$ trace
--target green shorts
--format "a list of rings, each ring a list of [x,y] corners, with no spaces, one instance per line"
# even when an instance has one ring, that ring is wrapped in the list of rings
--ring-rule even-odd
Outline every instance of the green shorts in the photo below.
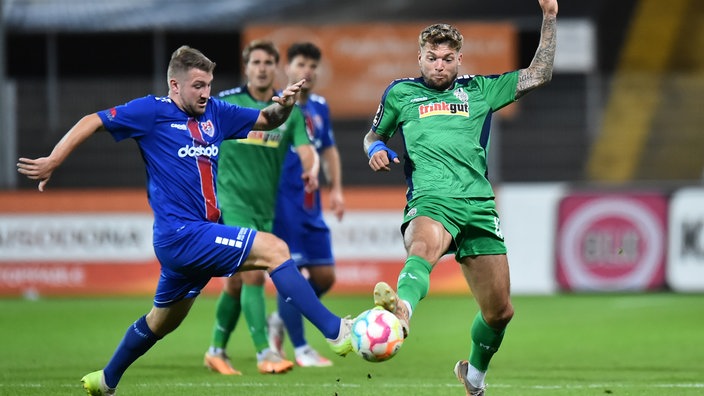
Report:
[[[453,238],[453,242],[446,253],[455,253],[456,260],[469,256],[503,254],[507,252],[503,235],[500,229],[500,223],[493,198],[448,198],[432,196],[420,196],[412,199],[407,205],[404,212],[404,220],[401,229],[403,233],[410,222],[413,218],[420,216],[426,216],[441,223]]]

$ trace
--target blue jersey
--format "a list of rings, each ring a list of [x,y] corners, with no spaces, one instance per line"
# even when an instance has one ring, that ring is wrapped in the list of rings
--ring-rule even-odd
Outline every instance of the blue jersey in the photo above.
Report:
[[[306,127],[310,140],[315,147],[319,154],[329,147],[335,144],[333,132],[330,120],[330,113],[328,104],[322,96],[312,94],[304,105],[298,105],[305,117]],[[304,190],[304,183],[301,177],[303,170],[301,161],[294,147],[291,147],[284,162],[282,175],[280,179],[279,190],[279,195],[286,194],[293,194],[296,192]],[[319,202],[319,197],[320,193],[318,189],[313,193],[316,197],[306,197],[306,203],[307,209],[320,212],[320,205],[315,206],[310,202]]]
[[[312,193],[306,193],[301,176],[303,169],[300,159],[293,146],[288,153],[283,166],[283,170],[279,185],[273,229],[273,233],[288,243],[292,257],[298,265],[329,265],[334,263],[329,229],[324,221],[319,189]],[[305,105],[299,105],[304,115],[310,139],[319,154],[335,144],[330,118],[329,108],[324,98],[317,95],[311,95]]]
[[[154,214],[154,245],[170,243],[176,232],[192,222],[221,222],[216,192],[217,163],[219,147],[224,139],[245,138],[258,118],[259,110],[232,105],[210,97],[204,114],[194,119],[177,107],[170,98],[149,95],[97,113],[106,128],[117,142],[130,137],[137,142],[146,166],[148,199]]]

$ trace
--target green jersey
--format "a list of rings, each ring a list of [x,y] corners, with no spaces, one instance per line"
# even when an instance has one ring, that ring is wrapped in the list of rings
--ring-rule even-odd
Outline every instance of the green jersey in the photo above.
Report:
[[[226,140],[220,145],[217,187],[217,195],[225,224],[252,228],[262,231],[271,232],[278,186],[284,160],[289,149],[310,142],[302,113],[295,105],[289,118],[278,128],[268,131],[251,131],[246,139]],[[224,101],[246,107],[262,109],[275,102],[262,102],[255,100],[244,86],[219,93],[218,97]]]
[[[487,163],[491,117],[494,112],[513,102],[518,79],[518,70],[496,76],[475,76],[465,75],[457,78],[451,87],[442,91],[430,88],[425,85],[422,78],[396,80],[389,85],[383,96],[372,126],[373,131],[387,139],[398,131],[402,134],[405,146],[404,170],[409,190],[408,198],[424,195],[431,195],[455,198],[491,198],[495,196],[488,180]]]

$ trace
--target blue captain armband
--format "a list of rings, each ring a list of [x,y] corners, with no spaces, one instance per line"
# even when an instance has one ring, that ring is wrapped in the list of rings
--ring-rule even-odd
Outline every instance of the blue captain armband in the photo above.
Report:
[[[377,152],[382,150],[387,152],[388,159],[391,161],[399,157],[394,151],[387,147],[383,141],[378,140],[371,144],[368,149],[368,157],[370,158]]]

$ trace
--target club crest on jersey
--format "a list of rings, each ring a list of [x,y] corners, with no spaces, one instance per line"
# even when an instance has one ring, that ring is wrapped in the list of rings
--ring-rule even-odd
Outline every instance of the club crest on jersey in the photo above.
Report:
[[[211,120],[208,120],[204,122],[200,122],[200,127],[201,131],[207,135],[207,136],[212,137],[214,136],[215,130],[214,126]]]
[[[113,107],[105,111],[105,115],[106,115],[109,121],[113,121],[117,114],[117,111],[115,107]]]
[[[458,98],[457,99],[464,103],[467,103],[469,98],[468,99],[468,94],[464,91],[462,87],[459,87],[458,89],[454,91],[454,96]]]
[[[467,103],[448,103],[444,101],[437,103],[432,103],[425,105],[419,105],[418,108],[420,118],[443,115],[460,116],[468,117],[469,115]]]

